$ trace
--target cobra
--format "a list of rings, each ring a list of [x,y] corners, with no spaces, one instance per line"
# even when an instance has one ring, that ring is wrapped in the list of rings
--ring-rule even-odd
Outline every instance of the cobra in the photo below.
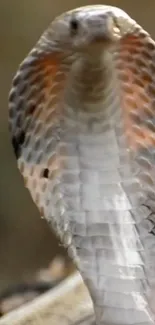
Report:
[[[20,171],[24,178],[24,182],[40,212],[49,222],[75,262],[80,272],[92,298],[97,325],[155,324],[155,239],[154,235],[155,217],[154,213],[155,205],[155,87],[155,44],[148,33],[123,11],[114,7],[98,5],[78,8],[63,14],[55,19],[20,66],[13,80],[9,98],[9,120],[12,142]]]

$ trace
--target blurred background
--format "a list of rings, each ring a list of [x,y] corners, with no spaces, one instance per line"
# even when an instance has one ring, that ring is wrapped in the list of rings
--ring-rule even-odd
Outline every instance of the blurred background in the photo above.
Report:
[[[65,255],[64,251],[51,231],[45,221],[41,219],[37,210],[32,201],[28,192],[24,187],[22,179],[18,172],[15,160],[10,143],[8,128],[8,113],[7,100],[12,78],[19,64],[34,45],[42,33],[54,17],[59,13],[78,6],[97,3],[97,1],[85,0],[58,0],[54,1],[50,0],[29,0],[25,1],[13,0],[0,0],[0,37],[1,41],[0,60],[0,292],[11,285],[17,283],[21,282],[28,277],[33,275],[40,268],[46,267],[57,254]],[[109,1],[107,0],[104,4],[117,6],[125,10],[147,30],[151,33],[152,37],[155,38],[155,0],[117,0]]]

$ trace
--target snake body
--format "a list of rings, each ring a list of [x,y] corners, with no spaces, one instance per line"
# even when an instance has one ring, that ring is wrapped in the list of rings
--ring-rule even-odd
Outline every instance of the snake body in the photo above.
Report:
[[[12,141],[20,171],[24,177],[24,181],[41,213],[50,223],[74,260],[86,284],[92,299],[97,325],[115,325],[139,324],[149,325],[155,323],[155,279],[155,244],[154,229],[155,219],[154,215],[155,181],[154,147],[155,141],[154,111],[155,105],[155,44],[148,33],[123,11],[114,7],[98,5],[79,8],[63,14],[55,19],[26,58],[21,64],[13,81],[9,99],[9,118]]]

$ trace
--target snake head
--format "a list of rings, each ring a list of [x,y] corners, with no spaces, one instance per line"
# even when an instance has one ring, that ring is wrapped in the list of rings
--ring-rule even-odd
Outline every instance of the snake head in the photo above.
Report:
[[[136,22],[132,19],[122,10],[115,7],[111,7],[102,5],[98,5],[96,6],[87,6],[75,9],[71,11],[65,13],[56,18],[52,23],[49,28],[42,37],[41,42],[48,43],[49,47],[54,47],[60,51],[80,51],[86,50],[95,46],[103,48],[107,45],[114,44],[119,41],[122,37],[128,33],[131,33],[135,28]]]

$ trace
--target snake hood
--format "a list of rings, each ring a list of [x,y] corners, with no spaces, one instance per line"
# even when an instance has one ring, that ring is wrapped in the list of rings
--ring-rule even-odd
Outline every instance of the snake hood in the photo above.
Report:
[[[115,324],[155,324],[155,308],[155,258],[154,216],[155,182],[155,166],[154,162],[155,130],[154,118],[155,96],[155,44],[147,32],[119,8],[99,5],[79,8],[66,13],[55,19],[26,58],[21,64],[13,81],[9,99],[9,120],[12,142],[20,171],[24,178],[24,182],[40,212],[50,223],[74,260],[90,292],[98,325]]]

